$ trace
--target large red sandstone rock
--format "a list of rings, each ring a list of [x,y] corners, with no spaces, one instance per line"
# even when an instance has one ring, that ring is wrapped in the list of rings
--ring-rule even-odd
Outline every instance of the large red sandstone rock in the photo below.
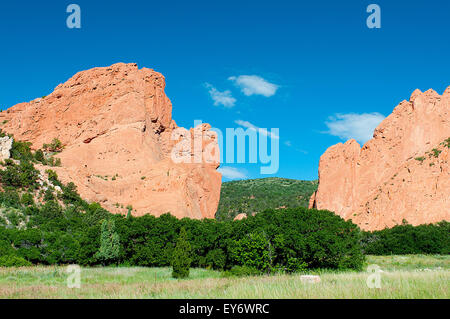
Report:
[[[74,182],[83,198],[101,203],[104,208],[116,213],[127,213],[126,205],[133,205],[133,215],[153,214],[157,216],[169,212],[177,217],[204,218],[214,218],[220,196],[221,174],[215,170],[219,167],[217,135],[209,130],[210,126],[203,124],[189,131],[178,127],[171,117],[172,104],[164,92],[165,80],[161,74],[148,68],[138,69],[136,64],[119,63],[108,67],[96,68],[78,73],[65,83],[57,86],[52,94],[44,98],[17,105],[0,114],[0,122],[7,121],[1,128],[19,140],[29,141],[36,149],[58,137],[66,147],[58,156],[62,162],[62,167],[53,168],[64,182]],[[205,163],[180,163],[172,161],[171,150],[180,140],[187,149],[181,150],[176,155],[194,158],[194,135],[200,138],[200,158],[205,151],[212,153],[213,159]],[[176,140],[172,140],[172,134],[178,132]]]
[[[340,143],[329,148],[321,157],[319,164],[319,188],[310,201],[310,207],[331,210],[345,219],[351,219],[362,228],[368,230],[381,229],[403,223],[403,219],[414,225],[450,220],[450,186],[449,149],[440,143],[450,137],[450,86],[441,96],[431,89],[423,93],[418,90],[414,91],[409,101],[402,101],[386,119],[375,129],[373,138],[362,147],[354,140],[349,140],[344,144]],[[443,151],[436,157],[429,152],[434,148]],[[425,156],[425,160],[421,161],[416,159]]]

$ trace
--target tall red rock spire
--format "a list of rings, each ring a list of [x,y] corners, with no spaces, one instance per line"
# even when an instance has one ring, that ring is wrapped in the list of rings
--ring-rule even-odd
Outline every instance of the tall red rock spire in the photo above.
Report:
[[[450,86],[441,96],[432,89],[425,92],[415,90],[409,101],[402,101],[384,121],[375,129],[373,138],[360,147],[356,141],[352,140],[332,146],[321,156],[319,166],[319,188],[310,201],[310,206],[333,211],[345,219],[351,219],[362,228],[370,230],[381,229],[399,224],[404,220],[414,225],[450,220],[450,185],[449,152],[448,144],[443,142],[450,137]]]

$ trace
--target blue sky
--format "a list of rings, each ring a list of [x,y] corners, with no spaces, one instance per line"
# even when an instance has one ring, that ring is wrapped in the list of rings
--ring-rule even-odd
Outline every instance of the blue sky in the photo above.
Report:
[[[403,0],[341,1],[184,1],[73,1],[3,1],[0,6],[0,88],[0,105],[1,109],[48,94],[60,83],[65,81],[78,71],[119,62],[136,62],[139,66],[153,68],[166,76],[166,92],[173,104],[173,117],[179,126],[192,127],[194,120],[202,120],[221,130],[242,125],[264,128],[279,128],[280,168],[274,176],[302,179],[316,179],[320,155],[330,146],[352,136],[361,139],[368,135],[366,127],[375,125],[403,99],[408,99],[414,89],[434,89],[441,94],[450,83],[450,1],[410,1]],[[268,177],[260,174],[260,164],[223,164],[233,175],[250,178]],[[66,24],[66,8],[71,2],[81,6],[82,29],[67,29]],[[368,29],[366,8],[373,2],[381,7],[381,29]]]

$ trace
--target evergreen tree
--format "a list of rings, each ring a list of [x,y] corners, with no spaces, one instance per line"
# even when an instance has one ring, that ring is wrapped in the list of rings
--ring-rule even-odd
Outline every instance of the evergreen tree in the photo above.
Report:
[[[119,258],[120,244],[120,240],[118,235],[115,230],[115,224],[113,220],[104,220],[101,226],[100,249],[96,254],[96,258],[101,261],[104,265],[115,262]]]
[[[130,219],[132,217],[132,213],[131,213],[133,209],[134,208],[130,205],[129,205],[126,207],[128,211],[126,217],[128,219]]]
[[[174,278],[185,278],[189,277],[189,271],[191,263],[191,246],[187,238],[187,234],[185,229],[183,226],[180,231],[175,249],[173,253],[172,262],[173,269],[172,276]]]

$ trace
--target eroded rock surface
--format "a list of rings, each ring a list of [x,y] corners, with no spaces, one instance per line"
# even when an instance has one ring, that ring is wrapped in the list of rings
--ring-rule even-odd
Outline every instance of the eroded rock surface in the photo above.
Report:
[[[5,136],[0,138],[0,161],[2,161],[6,159],[9,159],[11,155],[10,152],[10,151],[12,148],[13,140],[12,138],[8,136]]]
[[[402,101],[386,119],[375,129],[373,137],[362,147],[354,140],[349,140],[344,144],[340,143],[331,147],[321,156],[319,164],[319,188],[310,201],[310,207],[332,210],[345,219],[351,219],[362,228],[368,230],[381,229],[399,224],[404,220],[414,225],[450,220],[450,188],[449,149],[446,141],[450,136],[450,86],[441,96],[432,89],[422,93],[418,90],[414,91],[409,101]]]
[[[206,123],[189,130],[178,127],[172,117],[172,104],[164,92],[165,82],[163,75],[148,68],[138,69],[137,65],[120,63],[107,67],[100,67],[78,73],[66,82],[57,86],[49,96],[13,106],[0,114],[1,127],[3,131],[13,134],[15,139],[29,141],[35,149],[41,148],[44,143],[49,143],[56,137],[66,146],[58,156],[62,162],[62,167],[53,168],[63,182],[74,182],[83,198],[98,202],[111,212],[126,214],[128,204],[133,207],[133,215],[153,214],[157,216],[169,212],[177,217],[204,218],[214,218],[220,196],[221,174],[215,170],[219,165],[217,135],[209,130],[210,126]],[[213,159],[196,161],[208,151]],[[193,159],[181,162],[172,158]],[[174,146],[178,149],[172,157]]]

